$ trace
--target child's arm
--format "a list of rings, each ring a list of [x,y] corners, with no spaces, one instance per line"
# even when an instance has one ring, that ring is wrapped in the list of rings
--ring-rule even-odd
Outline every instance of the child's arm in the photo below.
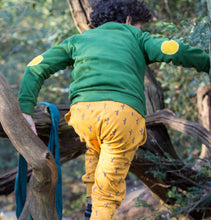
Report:
[[[49,78],[51,74],[53,74],[59,70],[66,69],[64,68],[73,64],[73,60],[71,58],[71,47],[68,39],[61,44],[57,46],[51,48],[41,55],[35,58],[28,64],[23,77],[19,94],[19,104],[22,112],[32,115],[34,110],[34,106],[36,105],[37,101],[38,94],[43,84],[45,79]]]
[[[140,40],[140,45],[141,47],[144,52],[145,58],[148,64],[150,63],[157,62],[164,62],[168,63],[172,61],[173,64],[178,66],[180,65],[184,67],[192,67],[196,68],[197,71],[203,71],[208,73],[209,72],[210,64],[210,59],[208,54],[201,49],[189,46],[188,44],[185,44],[179,41],[164,39],[159,39],[149,35],[148,33],[143,33]]]

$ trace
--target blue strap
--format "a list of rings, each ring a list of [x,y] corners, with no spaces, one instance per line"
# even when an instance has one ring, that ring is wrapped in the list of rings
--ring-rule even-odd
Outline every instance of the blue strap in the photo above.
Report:
[[[61,173],[60,154],[59,147],[58,128],[59,124],[60,116],[59,112],[56,106],[52,104],[45,102],[43,102],[38,104],[43,104],[49,107],[49,111],[52,119],[52,122],[50,136],[49,140],[48,147],[52,154],[54,155],[56,164],[57,165],[58,179],[56,189],[56,205],[57,213],[58,215],[60,220],[62,220],[62,211],[63,207],[62,200],[62,178]]]
[[[23,156],[20,153],[18,163],[18,170],[15,182],[15,190],[16,208],[16,212],[17,220],[21,214],[23,208],[25,203],[26,198],[26,194],[27,178],[27,163]],[[31,220],[31,216],[30,219]]]
[[[57,167],[58,176],[58,180],[56,188],[56,207],[58,215],[60,220],[62,220],[62,211],[63,207],[62,200],[62,184],[61,167],[60,160],[59,143],[58,132],[58,128],[60,117],[59,111],[55,105],[46,102],[38,103],[39,104],[43,104],[47,106],[48,106],[51,116],[52,122],[49,140],[48,147],[51,152],[54,156]],[[19,157],[18,168],[18,170],[15,182],[15,186],[16,208],[16,214],[17,218],[19,218],[23,209],[25,203],[26,197],[27,175],[27,163],[23,156],[21,154]],[[32,220],[31,216],[29,220]]]

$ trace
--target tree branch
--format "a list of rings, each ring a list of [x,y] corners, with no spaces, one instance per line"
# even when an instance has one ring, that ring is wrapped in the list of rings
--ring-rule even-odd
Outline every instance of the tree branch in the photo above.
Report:
[[[31,215],[34,220],[42,220],[44,219],[49,220],[53,219],[57,220],[58,218],[55,203],[55,190],[58,177],[56,164],[53,156],[45,145],[33,132],[27,122],[22,115],[18,103],[9,86],[4,76],[0,73],[0,101],[1,105],[0,110],[0,120],[3,128],[16,149],[21,153],[28,163],[32,168],[33,173],[30,182],[30,195],[27,195],[27,199],[26,206],[30,203],[29,209],[24,209],[19,219],[23,220],[27,219],[27,216]]]
[[[163,109],[165,110],[160,110],[152,114],[148,115],[147,114],[146,123],[147,127],[155,126],[157,124],[163,124],[172,128],[177,131],[179,131],[188,135],[192,137],[197,141],[199,141],[206,145],[210,150],[211,148],[211,134],[209,131],[199,124],[194,122],[190,122],[183,119],[178,118],[173,112],[167,109]]]

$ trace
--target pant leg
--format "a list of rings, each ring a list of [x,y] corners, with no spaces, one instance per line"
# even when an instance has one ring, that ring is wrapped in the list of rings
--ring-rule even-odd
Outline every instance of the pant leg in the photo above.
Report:
[[[101,146],[101,152],[95,174],[95,183],[93,187],[92,198],[93,203],[91,220],[104,220],[115,219],[116,209],[120,206],[121,202],[125,197],[126,191],[126,185],[125,180],[135,153],[139,146],[143,144],[146,140],[145,119],[129,106],[119,103],[112,103],[108,102],[103,117],[103,123],[101,127],[101,135],[100,137],[102,141]]]
[[[79,103],[72,106],[69,112],[65,115],[65,119],[69,125],[73,127],[75,131],[79,136],[82,142],[86,142],[87,150],[85,154],[85,170],[86,172],[84,176],[83,174],[82,181],[86,184],[87,190],[87,197],[91,197],[92,191],[92,187],[95,181],[95,172],[99,157],[100,149],[100,143],[99,136],[96,132],[95,126],[100,121],[96,118],[99,117],[100,113],[97,108],[97,106],[96,108],[93,101],[93,103],[87,102],[82,102],[84,103]]]
[[[99,152],[97,151],[93,148],[88,147],[88,150],[86,151],[85,158],[85,169],[86,173],[85,174],[82,178],[82,181],[86,184],[87,190],[87,197],[91,197],[92,193],[92,187],[95,181],[95,172],[98,162],[99,156]]]

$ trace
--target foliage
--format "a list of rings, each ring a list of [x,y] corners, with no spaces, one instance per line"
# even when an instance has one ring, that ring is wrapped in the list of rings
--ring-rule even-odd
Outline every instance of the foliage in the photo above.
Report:
[[[178,0],[174,1],[166,0],[161,1],[151,0],[146,0],[146,1],[151,9],[154,16],[154,20],[157,21],[161,20],[168,21],[172,21],[175,23],[177,23],[184,19],[188,17],[196,17],[205,15],[207,13],[206,8],[206,0]]]
[[[57,44],[66,38],[76,32],[73,21],[70,15],[70,11],[67,6],[67,2],[59,1],[53,1],[49,0],[45,1],[27,1],[19,0],[21,1],[9,0],[10,1],[2,0],[0,7],[0,28],[2,35],[0,38],[1,45],[0,58],[1,67],[0,71],[5,75],[15,94],[17,96],[19,91],[20,83],[22,77],[27,63],[34,57],[45,51],[50,47]],[[40,96],[40,101],[44,100],[56,103],[64,102],[64,98],[60,98],[63,94],[67,96],[67,89],[70,82],[70,71],[61,71],[50,79],[47,85],[52,85],[42,90]],[[63,82],[59,84],[55,82]]]
[[[12,168],[16,167],[18,163],[17,158],[17,152],[9,140],[5,138],[0,138],[0,156],[1,154],[0,161],[0,165],[1,163],[0,170],[0,176],[11,170],[11,168]]]
[[[176,219],[181,214],[185,214],[187,218],[194,209],[203,212],[206,205],[210,204],[211,198],[210,189],[211,191],[211,182],[206,186],[204,185],[203,180],[205,177],[210,176],[211,169],[209,162],[206,165],[205,163],[201,165],[197,164],[197,157],[194,161],[192,157],[190,157],[182,160],[185,165],[179,172],[183,171],[190,170],[194,167],[198,170],[197,174],[192,175],[188,177],[192,183],[192,187],[188,187],[184,190],[176,186],[172,186],[169,188],[168,195],[169,198],[174,199],[175,203],[175,207],[166,207],[169,211],[166,213],[164,213],[160,210],[156,210],[145,201],[141,200],[138,200],[136,206],[141,206],[149,208],[153,211],[153,217],[157,217],[154,219],[159,219],[162,215],[166,215],[170,216],[166,219],[172,219],[172,218]],[[151,173],[154,177],[165,180],[167,178],[168,173],[177,172],[177,170],[171,170],[170,167],[176,167],[179,165],[179,161],[173,159],[170,155],[166,154],[163,158],[154,154],[150,152],[146,152],[143,150],[139,150],[141,155],[150,163],[154,164],[154,169],[145,173]],[[195,181],[197,177],[198,181]],[[162,219],[166,218],[161,218]]]

